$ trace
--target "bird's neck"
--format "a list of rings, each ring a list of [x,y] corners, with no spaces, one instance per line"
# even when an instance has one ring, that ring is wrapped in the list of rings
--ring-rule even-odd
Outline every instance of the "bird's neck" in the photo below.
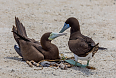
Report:
[[[52,44],[51,41],[43,40],[41,40],[41,45],[44,50],[48,51],[50,49]]]
[[[78,33],[82,33],[81,32],[79,27],[73,28],[75,27],[71,27],[70,32],[70,34],[72,34],[76,32]]]
[[[49,51],[54,51],[52,50],[57,49],[57,46],[53,44],[52,44],[50,40],[41,40],[41,45],[44,50]]]
[[[69,40],[75,40],[83,35],[81,33],[80,31],[75,31],[77,32],[70,32],[70,36]]]
[[[71,30],[70,33],[70,35],[76,34],[74,35],[79,34],[77,35],[81,34],[81,31],[80,30],[76,31],[75,30]]]

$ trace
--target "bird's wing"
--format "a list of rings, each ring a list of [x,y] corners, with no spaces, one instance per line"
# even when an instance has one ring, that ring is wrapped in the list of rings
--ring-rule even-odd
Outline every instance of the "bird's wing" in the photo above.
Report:
[[[69,40],[68,45],[69,45],[69,49],[75,54],[81,57],[83,57],[87,55],[85,54],[89,51],[89,47],[87,43],[82,39],[79,38],[75,40]]]
[[[32,61],[38,62],[44,59],[44,55],[39,51],[39,48],[42,48],[38,46],[41,46],[35,43],[23,40],[20,40],[19,43],[20,43],[20,47],[22,55],[25,61],[30,60],[34,60]]]
[[[19,20],[18,17],[15,17],[15,24],[17,29],[17,33],[22,36],[27,37],[26,31],[24,26],[23,25]]]
[[[14,38],[18,44],[19,46],[20,48],[20,46],[19,42],[20,38],[25,40],[28,41],[39,44],[41,44],[37,41],[36,41],[33,39],[28,38],[26,32],[25,28],[22,23],[21,23],[17,17],[15,17],[15,22],[16,28],[14,25],[12,29],[14,37]]]
[[[93,47],[95,46],[95,42],[92,40],[93,39],[86,36],[83,37],[88,44]],[[107,50],[107,48],[103,47],[98,47],[99,50]]]
[[[22,36],[23,37],[27,38],[26,30],[25,30],[25,28],[22,23],[19,20],[17,17],[15,17],[15,25],[16,25],[16,27],[13,25],[12,31],[13,31],[13,36],[14,36],[14,38],[16,40],[17,44],[20,46],[19,41],[20,40],[20,37],[18,35]],[[16,34],[16,33],[18,33]],[[19,34],[17,35],[17,34]]]
[[[13,32],[15,35],[15,37],[16,35],[18,40],[19,38],[18,43],[20,44],[19,48],[20,46],[21,54],[22,56],[25,61],[29,60],[33,60],[37,62],[38,62],[44,59],[44,55],[41,53],[39,49],[41,49],[41,45],[36,42],[35,43],[33,39],[30,39],[17,33],[18,32],[13,31]]]
[[[88,45],[91,46],[95,46],[95,42],[92,40],[93,39],[86,36],[83,36],[83,38]]]
[[[20,22],[18,18],[15,17],[15,21],[16,27],[14,25],[12,29],[13,35],[15,39],[19,46],[19,49],[22,51],[20,52],[24,59],[25,60],[30,60],[39,61],[43,59],[44,59],[44,57],[42,53],[38,50],[39,48],[38,49],[39,45],[41,47],[40,43],[37,41],[36,41],[33,39],[28,38],[26,32],[25,28],[21,22]]]

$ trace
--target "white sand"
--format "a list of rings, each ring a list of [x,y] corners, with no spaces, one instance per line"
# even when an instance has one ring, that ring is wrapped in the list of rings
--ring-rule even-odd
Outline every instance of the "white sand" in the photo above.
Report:
[[[23,0],[0,0],[0,78],[87,78],[85,77],[94,78],[115,78],[116,76],[116,0]],[[93,38],[97,44],[99,42],[101,47],[102,46],[106,47],[109,49],[105,51],[98,51],[94,57],[90,62],[90,66],[92,66],[96,67],[96,70],[91,70],[84,68],[73,67],[68,69],[69,70],[64,70],[58,69],[56,70],[52,68],[45,68],[42,70],[33,70],[35,69],[39,69],[38,67],[30,68],[26,63],[21,61],[21,57],[16,53],[13,47],[16,43],[14,39],[11,31],[12,27],[15,23],[14,20],[15,16],[19,17],[20,21],[23,23],[26,28],[29,38],[33,38],[37,40],[40,40],[41,36],[46,32],[51,32],[51,31],[55,32],[59,32],[60,30],[63,26],[66,19],[70,17],[76,17],[79,21],[81,26],[81,30],[83,34]],[[52,41],[52,43],[56,44],[58,47],[60,51],[60,53],[64,53],[69,57],[74,55],[71,54],[73,53],[67,53],[65,52],[70,52],[67,45],[68,41],[69,35],[69,29],[65,31],[68,35],[60,37]],[[85,64],[87,62],[79,61]]]

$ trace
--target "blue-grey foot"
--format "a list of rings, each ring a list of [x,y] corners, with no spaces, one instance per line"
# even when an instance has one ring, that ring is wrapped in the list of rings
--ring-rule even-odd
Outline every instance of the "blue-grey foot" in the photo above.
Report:
[[[78,62],[71,59],[67,59],[69,60],[64,60],[67,62],[75,66],[82,67],[86,67],[88,65],[83,65],[80,63],[78,63]]]
[[[75,61],[76,64],[75,65],[80,67],[84,67],[83,68],[87,66],[88,65],[84,65]]]
[[[87,67],[89,64],[89,59],[87,62]]]
[[[89,64],[89,59],[87,62],[87,65],[82,65],[82,64],[77,62],[76,60],[75,62],[75,66],[83,67],[87,67]]]
[[[77,66],[90,69],[95,70],[95,67],[88,66],[89,64],[89,60],[87,61],[87,65],[83,65],[80,63],[78,63],[78,62],[71,59],[67,59],[69,60],[64,60],[67,62],[75,66]]]

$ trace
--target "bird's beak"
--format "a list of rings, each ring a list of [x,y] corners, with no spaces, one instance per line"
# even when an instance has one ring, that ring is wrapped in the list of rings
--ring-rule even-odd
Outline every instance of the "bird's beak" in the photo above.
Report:
[[[64,31],[70,27],[70,25],[65,23],[63,27],[59,33],[63,33]]]
[[[49,37],[49,38],[47,39],[52,40],[60,36],[68,34],[66,33],[56,33],[52,32]]]

